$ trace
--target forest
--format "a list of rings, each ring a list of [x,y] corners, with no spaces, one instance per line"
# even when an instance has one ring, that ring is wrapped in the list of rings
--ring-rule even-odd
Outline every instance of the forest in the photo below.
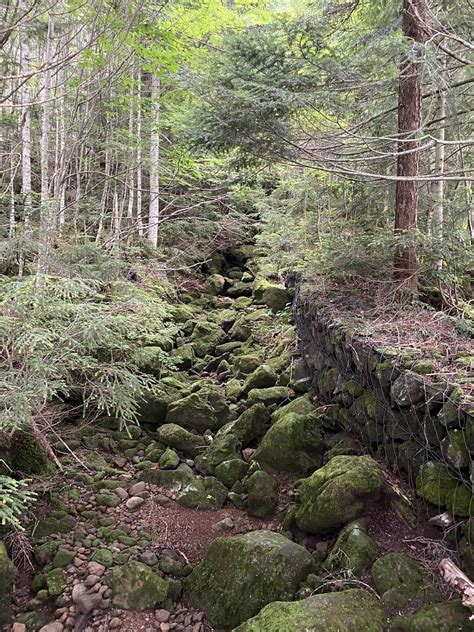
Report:
[[[2,0],[0,30],[0,631],[14,632],[469,632],[474,626],[474,354],[473,57],[472,0]]]

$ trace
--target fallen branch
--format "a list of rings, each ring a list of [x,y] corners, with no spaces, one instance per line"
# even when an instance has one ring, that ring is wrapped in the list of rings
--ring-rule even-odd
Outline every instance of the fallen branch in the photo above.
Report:
[[[439,570],[442,577],[449,585],[462,594],[462,601],[463,605],[473,610],[474,610],[474,583],[448,558],[444,558],[439,565]]]

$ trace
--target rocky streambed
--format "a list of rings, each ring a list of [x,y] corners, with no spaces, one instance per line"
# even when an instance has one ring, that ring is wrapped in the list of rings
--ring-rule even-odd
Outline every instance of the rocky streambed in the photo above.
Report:
[[[6,630],[56,632],[122,630],[196,632],[235,630],[242,632],[435,632],[462,632],[473,629],[469,610],[438,581],[434,570],[442,556],[453,554],[449,540],[441,540],[442,531],[428,522],[430,511],[418,504],[412,490],[365,450],[309,389],[296,356],[296,332],[291,322],[290,293],[280,284],[258,279],[252,252],[243,247],[213,261],[200,295],[182,295],[183,302],[169,308],[177,327],[174,337],[154,340],[138,351],[137,364],[161,380],[140,411],[141,425],[122,431],[117,420],[107,419],[73,430],[65,429],[57,449],[63,451],[64,472],[55,475],[40,516],[31,527],[33,566],[17,571],[0,544],[0,613]],[[163,369],[163,349],[170,353],[174,366]],[[21,562],[20,545],[8,544]]]

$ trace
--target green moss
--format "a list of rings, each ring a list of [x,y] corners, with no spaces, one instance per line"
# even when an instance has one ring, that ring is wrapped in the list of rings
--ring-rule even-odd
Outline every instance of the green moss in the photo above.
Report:
[[[238,458],[234,458],[223,462],[218,465],[215,470],[215,474],[216,478],[230,489],[238,481],[242,480],[248,472],[249,464]]]
[[[255,472],[247,478],[244,484],[247,494],[247,510],[249,515],[261,518],[266,518],[273,514],[277,506],[278,498],[278,486],[275,480],[266,472],[260,470]]]
[[[70,565],[73,561],[75,556],[75,552],[64,549],[59,549],[56,554],[54,558],[52,563],[54,568],[59,568],[64,567]]]
[[[202,453],[195,458],[195,466],[198,471],[205,474],[214,474],[216,468],[220,463],[236,458],[240,458],[240,453],[241,443],[235,434],[231,433],[228,433],[216,436],[212,444]]]
[[[270,415],[267,409],[263,403],[259,403],[252,406],[243,412],[235,421],[231,422],[218,431],[218,435],[231,433],[236,436],[241,443],[242,448],[246,447],[253,441],[262,437],[270,419]]]
[[[37,474],[41,475],[52,474],[56,471],[56,467],[48,458],[45,452],[36,439],[32,436],[22,432],[16,432],[11,440],[10,459],[11,467],[26,474]]]
[[[366,532],[364,520],[357,520],[345,526],[339,534],[335,544],[324,564],[324,568],[329,571],[347,571],[356,576],[361,576],[375,558],[376,550],[376,544]]]
[[[271,387],[275,385],[277,381],[277,373],[267,364],[263,364],[253,371],[246,379],[244,383],[244,391],[248,392],[253,389],[258,388],[258,389]]]
[[[280,534],[267,531],[254,531],[241,535],[215,539],[209,547],[202,562],[198,565],[184,582],[184,591],[187,602],[194,607],[202,609],[213,626],[220,628],[231,629],[253,616],[266,604],[276,600],[285,600],[292,599],[300,584],[314,568],[313,558],[304,548],[292,542]]]
[[[198,393],[193,393],[170,404],[168,408],[166,423],[174,423],[187,429],[202,434],[206,429],[216,430],[232,419],[232,414],[225,399],[218,390],[202,390]]]
[[[96,550],[92,555],[90,559],[93,561],[103,565],[104,566],[109,567],[113,565],[113,557],[112,552],[108,549],[102,548]]]
[[[64,511],[53,511],[39,519],[34,527],[33,534],[36,539],[39,540],[52,534],[59,533],[69,533],[74,527],[76,523],[75,518]]]
[[[283,602],[279,601],[268,605],[255,617],[247,621],[233,631],[235,632],[282,632],[286,630],[293,632],[382,632],[384,628],[384,617],[378,601],[368,592],[356,589],[351,589],[338,592],[315,595],[296,602]]]
[[[406,554],[399,552],[393,552],[385,555],[376,560],[373,565],[371,571],[373,581],[378,592],[382,595],[388,591],[395,591],[401,595],[420,596],[427,595],[432,589],[428,582],[426,573],[420,564]]]
[[[318,470],[308,478],[298,481],[296,485],[296,509],[294,516],[296,523],[301,530],[317,534],[323,534],[328,533],[353,520],[360,516],[366,503],[376,501],[380,495],[383,483],[383,473],[378,463],[368,456],[336,456],[324,466]]]
[[[472,493],[470,489],[452,477],[446,469],[439,463],[431,462],[427,462],[421,468],[416,480],[416,490],[418,495],[428,502],[438,506],[444,506],[449,510],[462,517],[466,517],[470,515],[472,503]]]
[[[63,570],[59,568],[55,568],[55,569],[48,571],[45,575],[46,584],[49,595],[53,597],[61,595],[63,593],[67,583],[67,579],[65,574]]]
[[[112,604],[116,607],[134,611],[141,611],[150,608],[154,608],[163,604],[168,594],[168,582],[159,575],[144,564],[135,561],[131,561],[121,566],[115,567],[107,573],[104,579],[104,583],[112,590]]]
[[[288,388],[279,386],[273,386],[275,387],[260,389],[252,389],[248,394],[247,402],[249,406],[256,404],[261,403],[268,407],[281,404],[290,398],[290,393]]]
[[[100,493],[96,495],[95,500],[98,505],[107,506],[105,507],[113,508],[117,507],[121,502],[120,498],[116,494]]]
[[[412,364],[411,369],[416,373],[425,375],[429,374],[433,374],[435,372],[436,368],[434,363],[428,360],[419,360]]]
[[[343,392],[347,393],[353,397],[359,397],[363,393],[362,389],[358,383],[354,380],[350,380],[350,381],[344,383],[342,387]]]
[[[368,417],[372,419],[377,420],[383,418],[384,412],[383,406],[381,402],[377,398],[371,394],[364,394],[364,405],[365,411]]]
[[[396,617],[389,628],[390,632],[433,632],[437,631],[448,632],[472,632],[472,622],[469,620],[470,610],[463,606],[461,601],[455,600],[442,603],[437,603],[426,606],[411,615]]]
[[[194,458],[206,448],[207,444],[203,437],[195,434],[176,424],[165,424],[157,429],[157,437],[160,442],[165,445],[179,450],[187,456]]]
[[[159,460],[159,465],[161,469],[168,470],[172,470],[177,468],[180,461],[179,457],[175,451],[168,447],[162,454]]]
[[[311,468],[318,467],[322,462],[323,446],[322,424],[320,419],[316,414],[308,415],[300,415],[293,413],[289,413],[281,417],[272,425],[263,438],[253,457],[257,461],[262,464],[267,465],[277,470],[298,473],[304,473]]]
[[[1,587],[0,596],[0,624],[7,621],[10,613],[10,608],[14,592],[14,585],[17,574],[16,568],[11,561],[8,556],[4,543],[0,539],[0,583]]]

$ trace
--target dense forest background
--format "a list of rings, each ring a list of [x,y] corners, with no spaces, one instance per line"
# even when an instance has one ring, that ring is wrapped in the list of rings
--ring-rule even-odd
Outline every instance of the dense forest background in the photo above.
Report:
[[[40,438],[62,418],[65,399],[85,415],[115,414],[126,424],[134,421],[139,397],[155,379],[137,368],[137,348],[173,329],[172,304],[179,292],[193,289],[193,272],[211,264],[217,252],[254,238],[264,247],[269,271],[276,277],[288,271],[302,273],[318,288],[345,287],[376,300],[374,309],[415,300],[444,310],[462,331],[470,332],[474,225],[471,188],[473,170],[470,137],[470,1],[308,1],[210,0],[130,1],[23,0],[4,3],[1,32],[3,89],[1,101],[2,167],[0,178],[1,397],[0,432],[6,437],[27,427]],[[13,524],[21,512],[22,484],[5,473],[2,484],[12,508],[5,520]],[[173,362],[162,348],[162,363]]]

